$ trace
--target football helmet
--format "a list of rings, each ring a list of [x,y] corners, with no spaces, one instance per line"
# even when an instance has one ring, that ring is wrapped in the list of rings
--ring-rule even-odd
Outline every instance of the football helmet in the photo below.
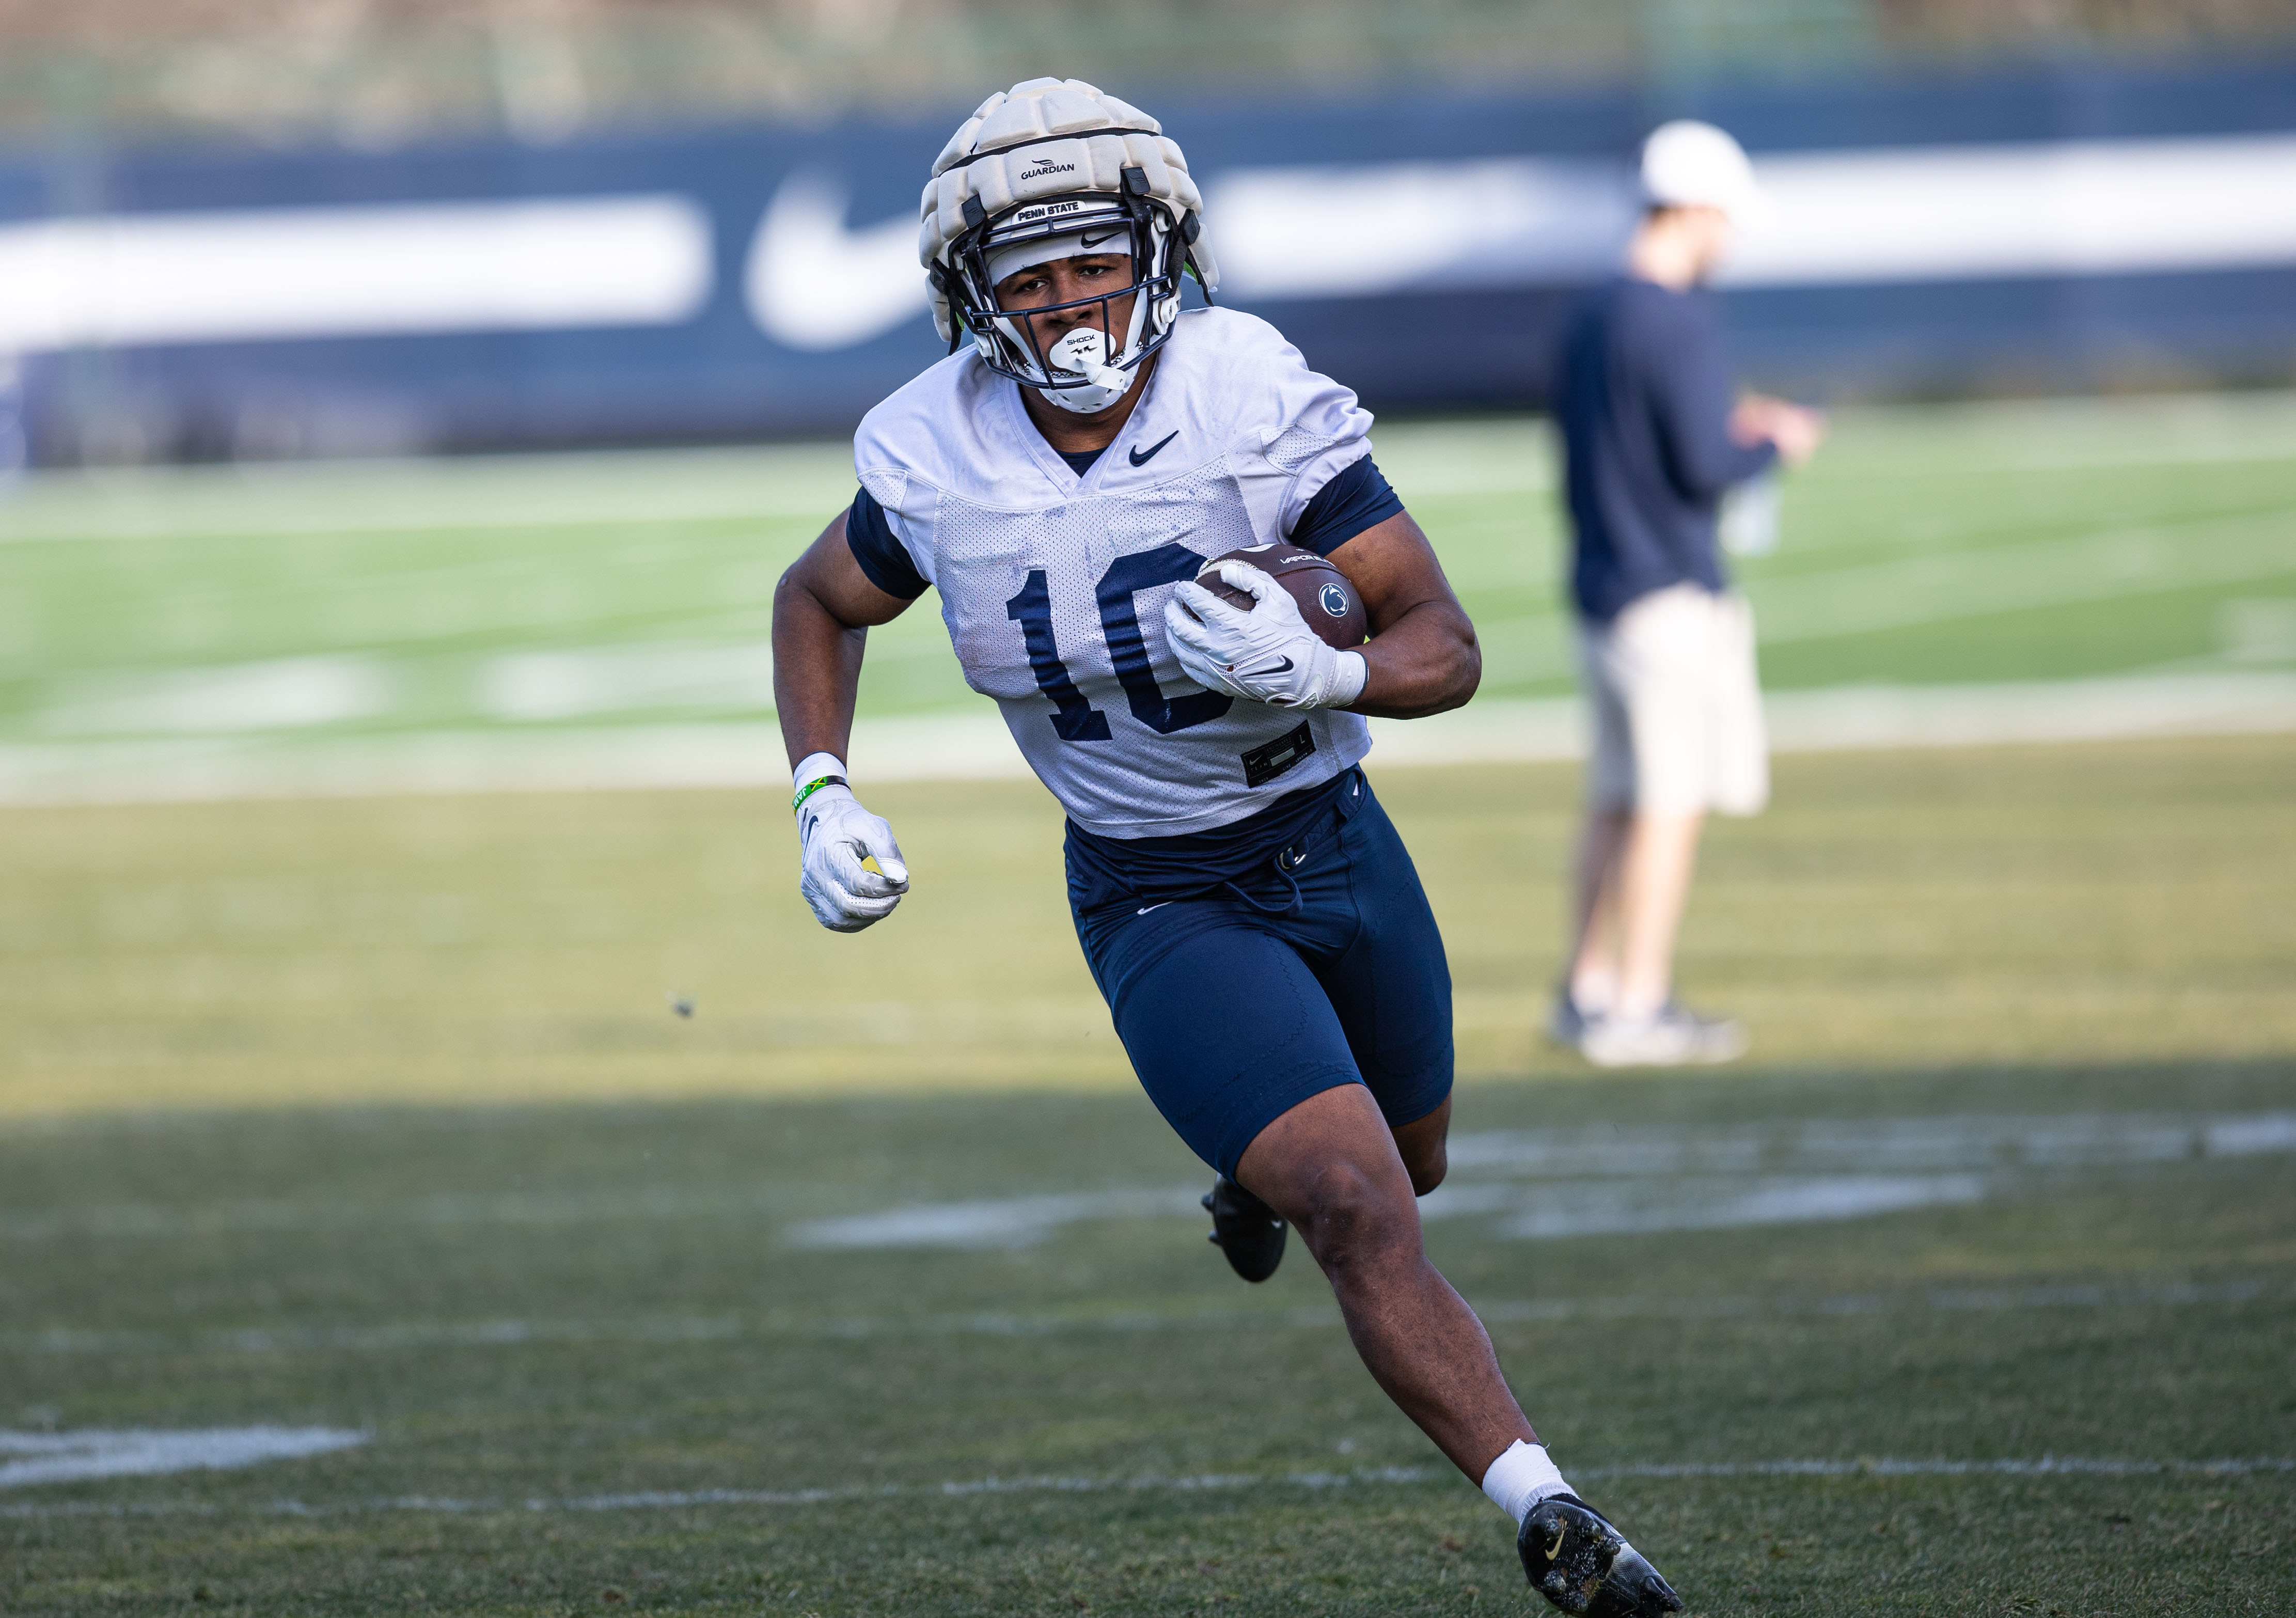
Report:
[[[1168,338],[1180,308],[1182,274],[1194,274],[1208,300],[1217,287],[1217,271],[1202,231],[1201,201],[1180,149],[1149,116],[1080,79],[1030,79],[987,99],[943,148],[923,194],[919,250],[938,330],[954,351],[967,332],[984,363],[1069,411],[1091,415],[1122,398],[1140,362]],[[1022,312],[1000,310],[994,288],[1018,269],[1091,251],[1118,251],[1119,242],[1133,267],[1125,287]],[[1044,336],[1044,317],[1081,309],[1088,314],[1054,342]],[[1119,323],[1116,309],[1128,298],[1130,313]]]

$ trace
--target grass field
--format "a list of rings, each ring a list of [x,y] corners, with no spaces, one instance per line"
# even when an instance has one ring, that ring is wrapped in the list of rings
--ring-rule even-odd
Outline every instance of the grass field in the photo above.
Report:
[[[1132,1085],[1067,926],[1052,806],[1027,782],[885,784],[918,886],[890,926],[831,939],[806,918],[774,805],[738,790],[0,808],[0,1614],[1478,1614],[1530,1611],[1501,1520],[1376,1394],[1300,1253],[1263,1289],[1237,1284],[1201,1238],[1196,1166]],[[1684,948],[1685,991],[1749,1018],[1754,1057],[1697,1076],[1593,1078],[1532,1037],[1554,971],[1575,772],[1558,765],[1374,770],[1441,916],[1457,986],[1461,1069],[1453,1180],[1425,1204],[1435,1256],[1479,1309],[1558,1461],[1708,1613],[2284,1614],[2296,1597],[2296,744],[2273,735],[1782,758],[1772,812],[1715,828]],[[0,510],[0,753],[440,735],[755,724],[764,591],[844,485],[832,455],[804,451],[36,482]],[[1786,548],[1751,568],[1773,682],[1808,688],[2283,667],[2296,660],[2296,406],[2265,398],[1856,415],[1788,503]],[[1530,430],[1494,423],[1388,434],[1381,456],[1439,539],[1490,645],[1499,695],[1559,692],[1551,499]],[[922,614],[874,646],[872,711],[936,715],[962,694]]]
[[[426,464],[122,473],[38,480],[0,504],[0,759],[125,748],[159,769],[184,753],[250,737],[314,743],[439,733],[534,736],[769,719],[769,591],[783,565],[852,494],[847,452],[824,447]],[[1742,568],[1762,622],[1766,681],[1775,688],[2046,679],[2136,671],[2296,669],[2296,398],[2255,397],[1850,412],[1824,456],[1790,483],[1781,548]],[[1543,425],[1507,420],[1398,424],[1378,434],[1380,460],[1429,531],[1483,634],[1486,699],[1565,693],[1570,677],[1551,451]],[[873,634],[862,699],[865,716],[975,712],[933,612],[917,611]],[[772,752],[746,735],[726,745]]]
[[[1234,1282],[1188,1213],[1201,1174],[1128,1082],[1058,914],[1046,817],[1021,783],[890,789],[921,878],[898,924],[849,940],[813,932],[736,793],[10,810],[0,1222],[0,1422],[20,1447],[44,1433],[309,1425],[367,1435],[352,1449],[238,1470],[0,1487],[0,1611],[1461,1614],[1526,1609],[1496,1517],[1377,1396],[1299,1255],[1263,1290]],[[1777,812],[1719,834],[1687,948],[1689,989],[1751,1014],[1759,1061],[1691,1079],[1589,1079],[1531,1047],[1570,778],[1562,768],[1404,771],[1382,784],[1426,867],[1463,989],[1459,1169],[1429,1209],[1437,1259],[1480,1307],[1549,1443],[1708,1613],[2283,1613],[2296,1581],[2296,757],[2281,739],[1788,760]]]
[[[0,1506],[0,1608],[26,1613],[1471,1614],[1530,1610],[1502,1522],[1389,1409],[1357,1365],[1318,1280],[1296,1255],[1265,1289],[1247,1293],[1180,1215],[1076,1221],[1035,1246],[808,1248],[788,1233],[824,1212],[1111,1185],[1192,1189],[1197,1177],[1140,1102],[1109,1096],[226,1115],[11,1136],[9,1222],[6,1379],[17,1425],[181,1427],[270,1420],[366,1429],[363,1447],[236,1472],[21,1488]],[[1431,1224],[1435,1256],[1474,1302],[1564,1468],[1660,1559],[1701,1613],[2284,1614],[2296,1569],[2296,1403],[2285,1371],[2296,1298],[2287,1158],[2037,1171],[1985,1201],[1848,1222],[1524,1241],[1486,1217]],[[1644,1142],[1792,1121],[2287,1112],[2285,1064],[2135,1063],[1902,1074],[1887,1086],[1762,1070],[1716,1083],[1472,1085],[1461,1100],[1469,1139],[1603,1121]]]
[[[619,793],[27,809],[5,812],[0,1116],[169,1105],[240,1105],[357,1100],[490,1101],[1021,1087],[1123,1091],[1132,1082],[1067,920],[1056,809],[1033,783],[893,784],[869,797],[898,829],[917,883],[894,925],[845,939],[821,935],[797,895],[775,808],[743,793]],[[1717,825],[1685,941],[1685,992],[1745,1013],[1764,1059],[1857,1072],[1936,1063],[2282,1057],[2296,1052],[2296,749],[2270,736],[2038,749],[1804,756],[1781,760],[1777,805],[1760,819]],[[1534,1039],[1561,948],[1562,880],[1577,787],[1567,767],[1376,770],[1440,916],[1453,966],[1463,1072],[1497,1076],[1572,1071]]]

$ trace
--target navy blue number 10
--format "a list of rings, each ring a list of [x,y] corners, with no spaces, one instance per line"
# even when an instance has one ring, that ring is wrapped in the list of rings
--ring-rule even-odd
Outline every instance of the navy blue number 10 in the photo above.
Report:
[[[1039,569],[1029,571],[1021,590],[1006,603],[1008,619],[1021,622],[1026,648],[1037,685],[1056,705],[1053,724],[1062,739],[1073,742],[1110,740],[1111,735],[1105,715],[1092,708],[1076,687],[1058,652],[1054,631],[1046,571]]]
[[[1204,559],[1180,545],[1167,545],[1116,559],[1099,582],[1095,592],[1103,629],[1115,671],[1133,717],[1160,735],[1168,735],[1216,719],[1229,710],[1234,699],[1226,693],[1199,691],[1177,698],[1166,697],[1157,684],[1132,598],[1138,591],[1193,577]],[[1063,741],[1083,742],[1111,739],[1106,715],[1092,708],[1073,682],[1055,643],[1047,575],[1042,569],[1030,571],[1021,591],[1006,603],[1008,619],[1020,622],[1036,682],[1056,706],[1051,721]]]

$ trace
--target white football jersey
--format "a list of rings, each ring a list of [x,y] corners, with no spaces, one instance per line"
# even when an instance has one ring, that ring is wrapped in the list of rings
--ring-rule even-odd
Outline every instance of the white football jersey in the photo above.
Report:
[[[1029,420],[1016,382],[988,371],[969,347],[924,373],[868,414],[856,437],[856,471],[922,577],[938,589],[951,640],[969,685],[996,700],[1024,757],[1078,825],[1105,836],[1135,837],[1206,830],[1245,817],[1283,794],[1327,781],[1367,752],[1367,725],[1355,713],[1280,709],[1199,687],[1183,673],[1168,646],[1162,613],[1174,585],[1223,552],[1284,537],[1329,479],[1369,452],[1370,417],[1349,390],[1315,372],[1272,325],[1244,313],[1208,308],[1182,315],[1119,438],[1079,477]]]

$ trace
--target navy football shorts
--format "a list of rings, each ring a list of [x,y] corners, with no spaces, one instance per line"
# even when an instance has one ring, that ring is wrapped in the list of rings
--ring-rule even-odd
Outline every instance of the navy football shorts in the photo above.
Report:
[[[1149,904],[1139,894],[1075,912],[1079,941],[1147,1095],[1187,1145],[1221,1174],[1232,1176],[1246,1147],[1273,1121],[1309,1096],[1345,1083],[1365,1083],[1391,1128],[1426,1117],[1450,1095],[1454,1061],[1450,978],[1438,927],[1406,847],[1359,772],[1351,771],[1326,810],[1248,876],[1199,895]]]

